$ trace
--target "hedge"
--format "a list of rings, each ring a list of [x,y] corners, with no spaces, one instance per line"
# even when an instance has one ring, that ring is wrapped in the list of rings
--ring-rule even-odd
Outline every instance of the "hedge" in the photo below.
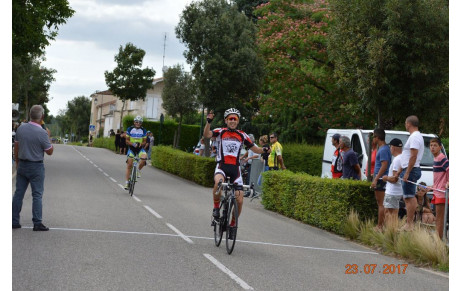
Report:
[[[321,177],[322,169],[322,162],[324,146],[320,146],[304,144],[284,144],[283,147],[283,160],[287,169],[294,172],[304,172],[309,174],[315,176]]]
[[[365,181],[358,181],[335,179],[328,179],[317,177],[302,173],[294,173],[287,170],[285,171],[270,171],[263,173],[264,181],[262,185],[262,203],[266,209],[274,211],[286,216],[323,229],[332,231],[339,234],[343,234],[343,226],[349,213],[352,208],[356,210],[360,218],[365,219],[374,219],[378,211],[373,191],[370,190],[370,183]]]
[[[165,146],[156,146],[152,148],[152,165],[158,168],[181,177],[195,182],[203,186],[210,187],[214,186],[214,181],[213,176],[216,163],[214,158],[210,158],[198,156]]]
[[[104,137],[102,138],[94,138],[93,141],[93,147],[105,148],[115,151],[115,137]]]
[[[156,122],[152,121],[144,120],[142,126],[146,129],[151,131],[154,135],[155,145],[172,145],[174,140],[174,136],[178,126],[178,124],[173,121],[165,121],[162,128],[161,133],[161,140],[160,137],[160,122]],[[182,124],[181,129],[181,133],[179,145],[179,148],[186,151],[191,151],[194,145],[195,147],[199,140],[200,126],[194,125],[186,125]],[[123,118],[123,128],[126,130],[129,126],[133,125],[134,116],[128,115]]]

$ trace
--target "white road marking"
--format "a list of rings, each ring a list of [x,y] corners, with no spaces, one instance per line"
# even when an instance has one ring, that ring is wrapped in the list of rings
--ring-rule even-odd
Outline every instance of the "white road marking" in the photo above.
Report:
[[[187,242],[191,244],[193,244],[193,241],[189,238],[186,236],[176,228],[172,225],[168,223],[165,224],[169,227],[169,228],[175,232],[182,238]]]
[[[226,274],[244,289],[247,290],[254,290],[253,288],[235,274],[221,263],[216,259],[212,256],[208,254],[202,254],[215,265],[223,272]]]
[[[123,185],[119,184],[118,185],[124,190],[125,190]]]
[[[160,215],[148,206],[146,205],[144,205],[144,209],[145,207],[149,212],[155,216],[160,219],[162,219],[162,216]]]
[[[88,161],[92,164],[94,163],[90,160]]]
[[[113,181],[114,183],[118,183],[117,182],[114,178],[110,177],[108,178]]]
[[[110,176],[106,173],[104,172],[103,172],[104,175],[108,177]]]
[[[142,201],[133,194],[132,196],[137,202],[141,202]]]
[[[95,163],[94,165],[93,163],[94,167],[98,167]]]
[[[179,235],[175,234],[157,233],[141,232],[121,231],[102,230],[88,229],[83,229],[63,228],[48,228],[51,230],[71,231],[88,232],[110,233],[128,234],[149,235],[165,236],[174,237],[180,237]],[[26,226],[22,226],[23,229],[32,229],[33,227]]]
[[[102,169],[98,167],[98,170],[102,172],[104,171]]]

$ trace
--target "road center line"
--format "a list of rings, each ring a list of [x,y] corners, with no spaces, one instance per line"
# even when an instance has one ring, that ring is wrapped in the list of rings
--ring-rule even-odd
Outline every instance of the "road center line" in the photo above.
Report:
[[[193,241],[189,238],[186,236],[176,228],[172,225],[168,223],[165,224],[169,227],[169,228],[175,232],[182,238],[187,242],[191,244],[193,244]]]
[[[103,172],[104,175],[108,177],[110,176],[106,173],[104,172]]]
[[[98,167],[98,170],[102,172],[104,171],[102,169]]]
[[[108,178],[113,181],[114,183],[118,183],[117,182],[114,178],[110,177]]]
[[[141,202],[142,201],[133,194],[132,196],[134,200],[135,199],[137,202]]]
[[[235,274],[230,270],[222,264],[216,259],[212,256],[208,254],[203,254],[206,258],[219,268],[220,270],[226,274],[244,289],[247,290],[254,290],[253,288]]]
[[[148,206],[146,205],[144,205],[144,209],[145,207],[149,212],[155,216],[160,219],[162,219],[162,216],[160,215]]]
[[[98,167],[95,163],[94,165],[93,163],[94,167]]]

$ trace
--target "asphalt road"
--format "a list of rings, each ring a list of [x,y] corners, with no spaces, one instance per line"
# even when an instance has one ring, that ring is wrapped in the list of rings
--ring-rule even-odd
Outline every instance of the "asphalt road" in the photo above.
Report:
[[[238,238],[233,254],[227,255],[224,241],[220,247],[215,247],[210,223],[212,206],[211,190],[149,166],[143,168],[141,180],[136,184],[134,197],[130,197],[124,189],[125,157],[104,149],[63,145],[56,145],[54,154],[45,158],[46,175],[43,214],[43,223],[51,228],[49,232],[32,232],[30,187],[26,194],[21,217],[23,228],[12,231],[12,290],[253,290],[448,290],[448,275],[408,265],[403,275],[404,261],[383,255],[337,236],[263,209],[258,200],[245,200],[242,214],[239,221]],[[355,264],[358,268],[358,274],[346,274],[347,266]],[[397,270],[393,274],[383,274],[386,265]],[[370,264],[375,264],[374,274],[365,274]],[[13,173],[13,194],[15,185]]]

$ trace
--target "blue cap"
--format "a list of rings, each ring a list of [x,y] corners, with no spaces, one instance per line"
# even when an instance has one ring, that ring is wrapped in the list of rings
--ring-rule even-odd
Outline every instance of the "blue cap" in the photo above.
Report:
[[[341,135],[337,133],[333,135],[332,138],[337,141],[339,141],[339,140],[341,136]]]

